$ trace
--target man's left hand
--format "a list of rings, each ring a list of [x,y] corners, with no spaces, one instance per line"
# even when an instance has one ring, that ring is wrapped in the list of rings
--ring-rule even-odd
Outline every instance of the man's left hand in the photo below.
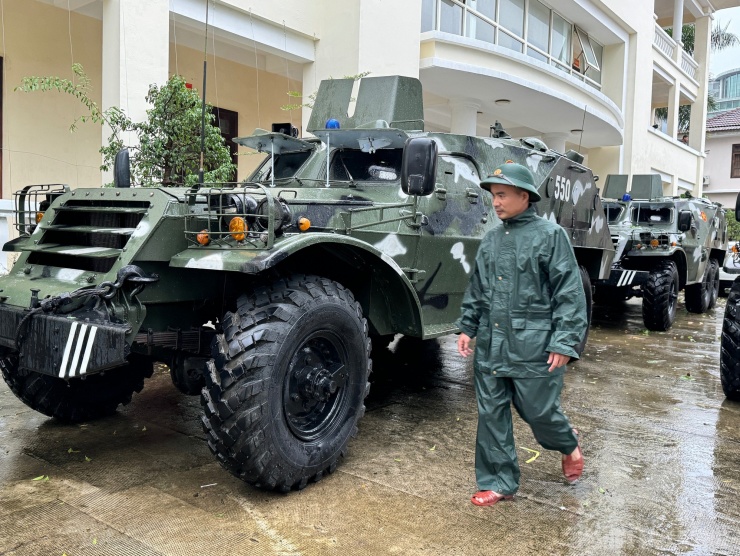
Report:
[[[565,355],[557,353],[550,353],[547,363],[550,364],[549,373],[558,368],[567,364],[571,360],[570,356]]]

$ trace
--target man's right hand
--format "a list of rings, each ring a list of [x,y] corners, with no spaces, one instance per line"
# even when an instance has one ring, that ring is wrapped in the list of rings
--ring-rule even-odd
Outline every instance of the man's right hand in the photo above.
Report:
[[[473,351],[470,347],[471,338],[464,333],[460,333],[457,344],[458,351],[463,358],[465,358],[473,353]]]

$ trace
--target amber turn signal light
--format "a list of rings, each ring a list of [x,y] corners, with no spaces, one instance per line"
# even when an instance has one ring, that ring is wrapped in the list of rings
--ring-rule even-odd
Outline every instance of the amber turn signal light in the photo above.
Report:
[[[244,232],[248,230],[245,220],[241,217],[235,217],[230,220],[229,226],[229,231],[232,237],[237,241],[243,241],[245,238],[245,234]]]
[[[298,220],[298,226],[299,230],[303,232],[307,231],[310,227],[311,223],[309,219],[305,217],[300,217]]]
[[[659,245],[659,241],[656,239],[652,239],[650,242],[650,246],[653,248],[657,248]]]
[[[204,246],[209,244],[210,242],[209,234],[208,234],[206,228],[196,235],[196,239],[198,243]]]
[[[35,219],[37,224],[41,221],[44,215],[44,212],[37,212],[36,215]]]

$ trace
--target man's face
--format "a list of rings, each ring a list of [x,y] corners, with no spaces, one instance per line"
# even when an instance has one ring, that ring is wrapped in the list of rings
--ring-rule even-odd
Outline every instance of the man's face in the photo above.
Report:
[[[517,216],[526,210],[529,205],[529,194],[524,190],[505,184],[493,184],[490,189],[493,199],[493,204],[495,212],[500,219],[505,220]]]

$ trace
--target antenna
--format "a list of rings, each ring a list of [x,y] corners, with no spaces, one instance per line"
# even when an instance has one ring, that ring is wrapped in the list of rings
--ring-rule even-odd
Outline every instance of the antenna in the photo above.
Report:
[[[201,127],[201,138],[200,159],[198,185],[199,187],[203,185],[204,181],[204,162],[205,140],[205,124],[206,102],[207,65],[208,26],[208,20],[210,0],[206,0],[206,6],[205,29],[204,60],[203,63],[203,77],[202,100]]]
[[[578,150],[578,153],[581,154],[581,148],[583,135],[584,131],[586,114],[587,109],[587,105],[584,105],[584,107],[582,123],[580,134]]]

